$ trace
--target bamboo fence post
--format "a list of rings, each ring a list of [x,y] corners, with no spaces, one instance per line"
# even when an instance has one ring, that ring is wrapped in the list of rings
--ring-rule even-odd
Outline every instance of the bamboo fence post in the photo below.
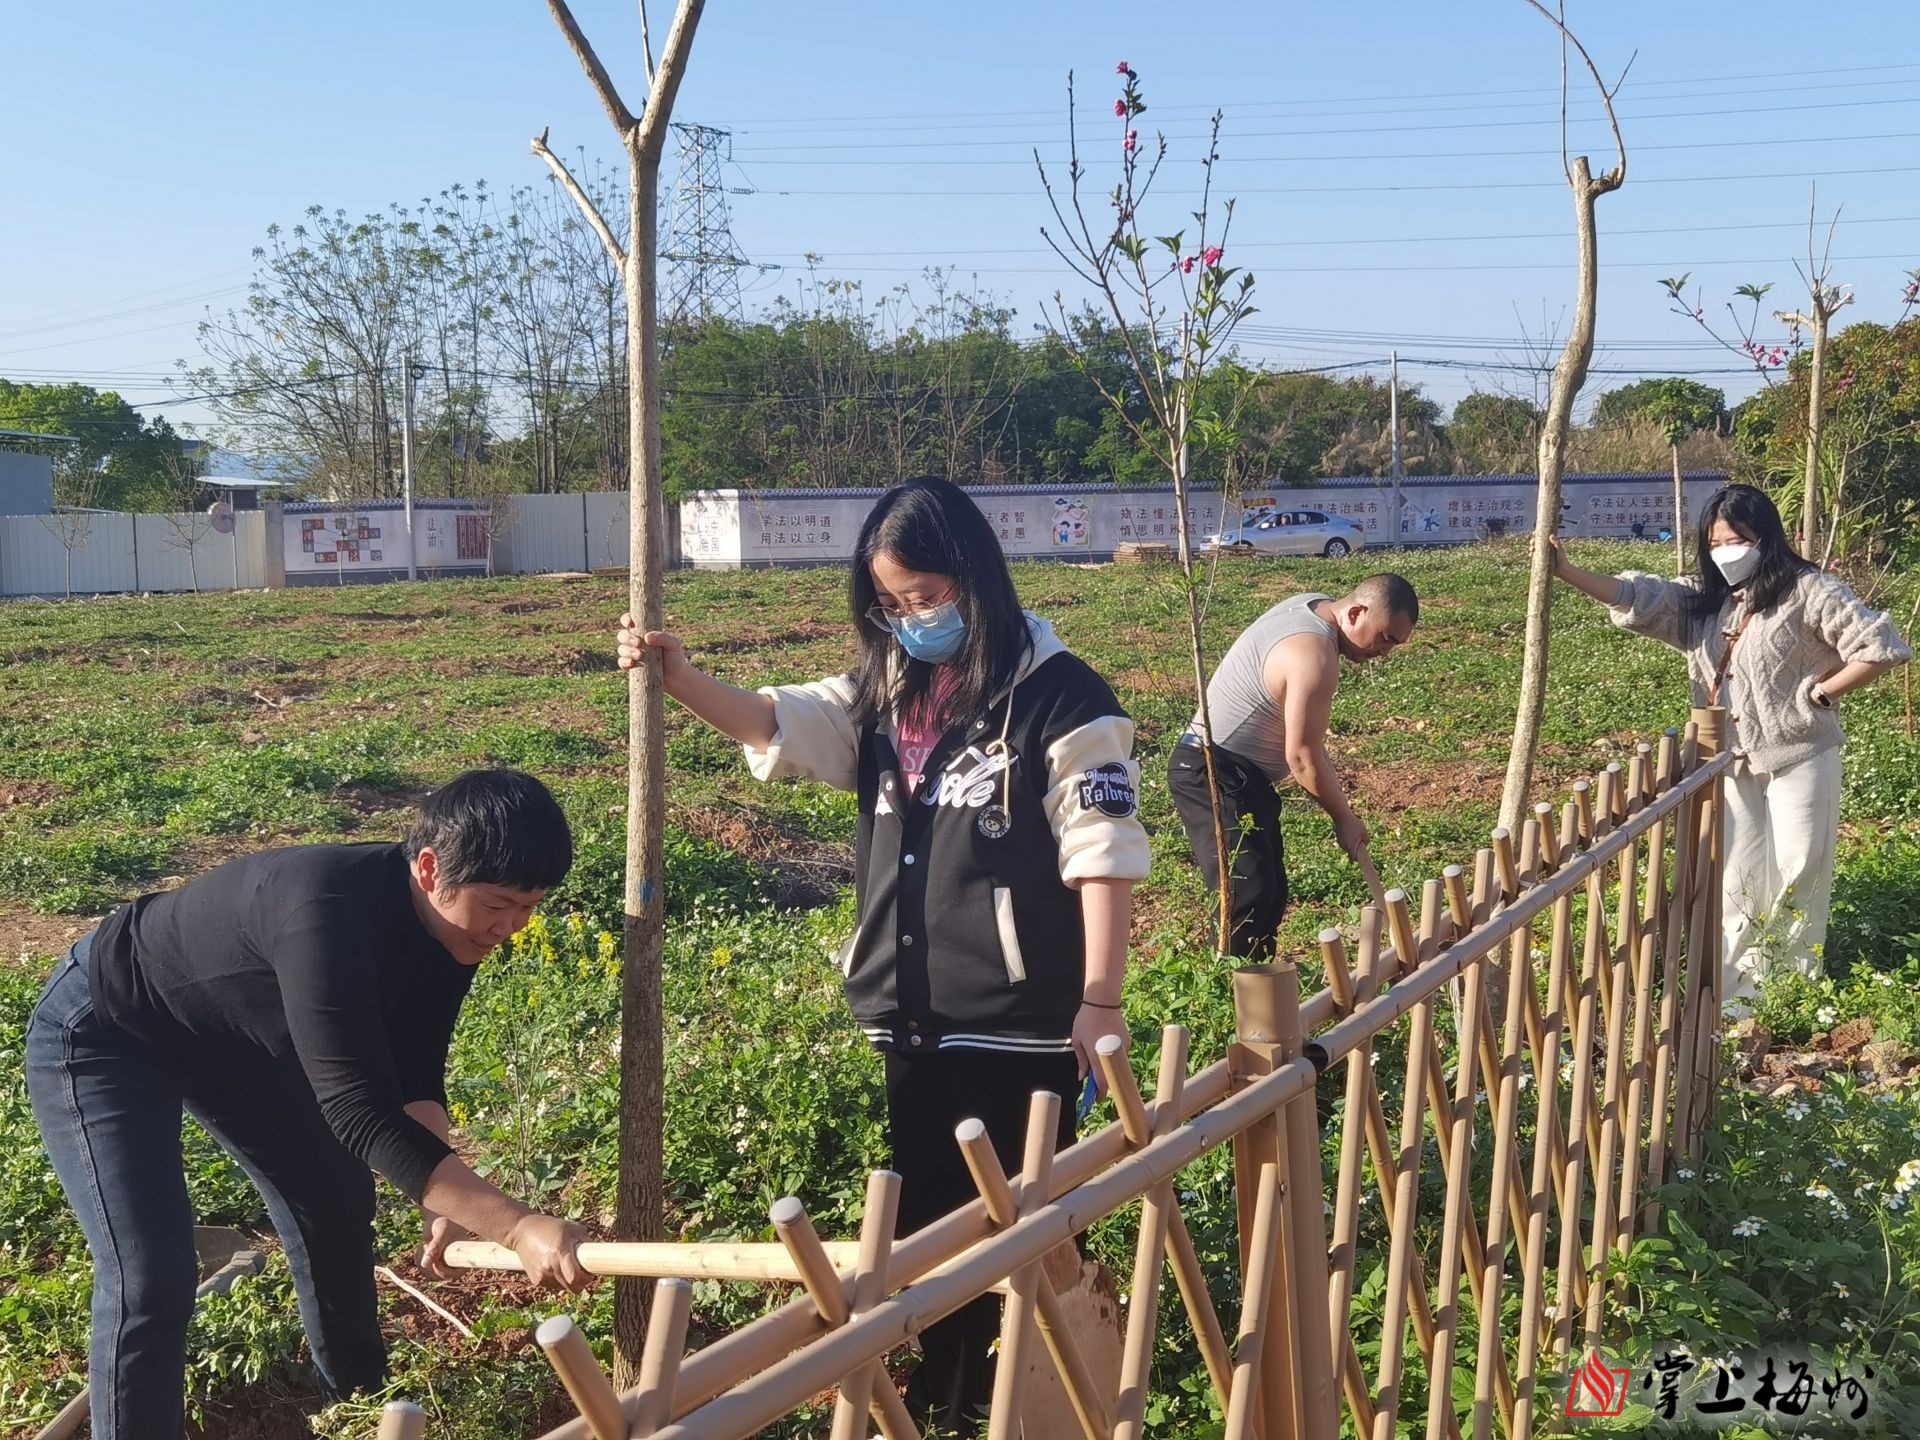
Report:
[[[425,1415],[419,1406],[409,1401],[397,1400],[386,1403],[382,1408],[376,1440],[421,1440],[425,1433]]]
[[[1140,1234],[1136,1248],[1124,1344],[1119,1394],[1115,1403],[1113,1440],[1139,1440],[1144,1431],[1144,1413],[1149,1397],[1153,1338],[1158,1312],[1158,1300],[1173,1201],[1173,1184],[1171,1178],[1152,1187],[1143,1197]],[[1161,1138],[1177,1128],[1189,1046],[1189,1032],[1182,1026],[1165,1027],[1152,1116],[1153,1138]]]
[[[1285,1301],[1277,1281],[1281,1253],[1280,1182],[1276,1164],[1269,1162],[1261,1165],[1242,1308],[1234,1354],[1234,1367],[1225,1421],[1224,1440],[1253,1440],[1264,1353],[1268,1348],[1264,1332]]]
[[[1595,815],[1590,782],[1582,779],[1574,782],[1572,788],[1576,813],[1579,822],[1578,839],[1588,846],[1596,838]]]
[[[1203,1267],[1177,1204],[1168,1202],[1168,1247],[1177,1283],[1220,1406],[1225,1410],[1231,1381],[1232,1360],[1223,1329],[1211,1297]],[[1096,1042],[1096,1058],[1120,1116],[1122,1128],[1133,1149],[1145,1145],[1153,1138],[1152,1127],[1133,1072],[1124,1059],[1124,1042],[1120,1036],[1105,1036]],[[1163,1047],[1174,1042],[1163,1037]]]
[[[1493,1416],[1495,1368],[1503,1357],[1501,1298],[1505,1275],[1505,1241],[1509,1221],[1514,1225],[1516,1247],[1523,1255],[1527,1246],[1529,1217],[1524,1196],[1510,1208],[1505,1192],[1495,1185],[1490,1192],[1484,1264],[1480,1292],[1482,1305],[1476,1367],[1473,1427],[1475,1440],[1489,1440]],[[1496,1176],[1517,1165],[1517,1134],[1520,1058],[1524,1028],[1524,992],[1532,986],[1530,963],[1532,936],[1531,928],[1518,931],[1509,942],[1507,990],[1495,1112],[1492,1172]],[[1500,1417],[1511,1434],[1512,1409],[1510,1404]],[[1496,852],[1505,835],[1496,831]]]
[[[1384,896],[1387,927],[1395,954],[1395,962],[1388,979],[1408,975],[1418,966],[1420,958],[1418,945],[1414,936],[1406,892],[1398,888],[1386,891]]]
[[[1635,963],[1634,988],[1634,1027],[1627,1067],[1628,1077],[1624,1117],[1621,1125],[1622,1171],[1612,1224],[1615,1251],[1623,1260],[1631,1249],[1642,1180],[1643,1130],[1650,1032],[1652,1025],[1652,978],[1655,965],[1656,941],[1654,933],[1644,933]],[[1616,1280],[1616,1297],[1623,1292],[1624,1280]]]
[[[1547,1011],[1541,1021],[1540,1037],[1533,1047],[1537,1108],[1526,1251],[1522,1268],[1522,1313],[1516,1344],[1516,1399],[1512,1433],[1517,1436],[1532,1435],[1532,1409],[1540,1347],[1539,1331],[1545,1308],[1545,1262],[1550,1188],[1557,1193],[1563,1227],[1570,1222],[1564,1187],[1557,1185],[1559,1122],[1560,1043],[1565,1021],[1563,976],[1571,948],[1571,895],[1561,895],[1552,911]],[[1551,831],[1543,831],[1543,842],[1550,843]],[[1569,804],[1564,814],[1571,817],[1574,808]]]
[[[1628,1019],[1630,963],[1637,957],[1628,955],[1629,937],[1638,927],[1624,922],[1623,937],[1612,960],[1613,988],[1618,1000],[1608,1022],[1602,1089],[1602,1119],[1600,1144],[1592,1171],[1595,1196],[1588,1255],[1589,1273],[1585,1319],[1588,1344],[1598,1345],[1604,1314],[1604,1271],[1613,1248],[1617,1198],[1613,1188],[1621,1136],[1622,1094],[1627,1068],[1623,1063]],[[1635,849],[1631,844],[1622,854],[1620,886],[1623,921],[1629,921],[1638,877],[1629,874]]]
[[[1510,902],[1519,894],[1521,883],[1512,837],[1509,831],[1503,827],[1497,827],[1491,833],[1491,848],[1494,859],[1499,899],[1503,902]]]
[[[1466,968],[1452,1107],[1452,1124],[1438,1282],[1435,1353],[1429,1374],[1427,1440],[1439,1440],[1445,1433],[1445,1417],[1453,1416],[1452,1375],[1460,1317],[1461,1252],[1472,1181],[1471,1158],[1482,990],[1486,961],[1484,955]],[[1461,890],[1458,867],[1449,867],[1449,890]],[[1497,1170],[1491,1180],[1491,1190],[1502,1190],[1504,1178]],[[1498,1328],[1498,1314],[1483,1315],[1483,1322]]]
[[[1366,1050],[1356,1049],[1347,1056],[1347,1077],[1329,1263],[1329,1325],[1332,1335],[1347,1333],[1357,1252],[1356,1241],[1362,1155],[1364,1140],[1365,1070],[1370,1067]],[[1329,974],[1346,966],[1344,942],[1338,928],[1322,929],[1318,942]],[[1350,1014],[1352,998],[1342,1009]],[[1364,973],[1361,986],[1367,989]]]
[[[1605,944],[1603,874],[1596,866],[1588,875],[1582,966],[1578,984],[1568,1127],[1569,1139],[1563,1188],[1566,1204],[1562,1219],[1557,1298],[1559,1307],[1552,1333],[1554,1356],[1565,1356],[1570,1345],[1577,1276],[1584,1274],[1580,1216],[1589,1159],[1597,1148],[1597,1136],[1589,1135],[1589,1122],[1593,1120],[1593,1043],[1598,1015],[1598,978]]]
[[[1010,1278],[1008,1295],[1005,1301],[988,1432],[989,1440],[1019,1440],[1021,1433],[1020,1415],[1025,1386],[1026,1354],[1037,1319],[1037,1289],[1047,1283],[1041,1263],[1035,1263],[1019,1270]],[[1033,1214],[1049,1201],[1052,1163],[1060,1121],[1061,1097],[1048,1091],[1037,1091],[1031,1096],[1018,1200],[1021,1217]],[[1164,1243],[1163,1238],[1153,1247],[1157,1266]]]
[[[1688,950],[1692,882],[1698,827],[1692,802],[1683,805],[1673,827],[1674,858],[1663,938],[1660,1015],[1654,1049],[1647,1183],[1652,1191],[1664,1184],[1670,1132],[1670,1116],[1676,1113],[1677,1096],[1673,1092],[1673,1067],[1684,988],[1693,982],[1691,967],[1682,971],[1682,958]],[[1641,1221],[1642,1232],[1651,1232],[1658,1224],[1660,1205],[1658,1199],[1650,1197]]]
[[[1426,1083],[1437,1146],[1449,1187],[1453,1186],[1456,1169],[1453,1162],[1455,1119],[1438,1044],[1429,1045],[1426,1057]],[[1425,881],[1422,896],[1422,916],[1418,938],[1412,943],[1423,964],[1448,944],[1453,915],[1445,901],[1447,879]],[[1470,1209],[1457,1233],[1461,1259],[1472,1288],[1477,1314],[1481,1307],[1480,1287],[1485,1258],[1477,1219]],[[1458,1037],[1461,1054],[1476,1047],[1475,1027],[1465,1023],[1466,1007],[1456,992],[1455,1014],[1460,1018]],[[1503,1404],[1512,1404],[1512,1382],[1502,1354],[1496,1366],[1496,1381]],[[1459,867],[1451,865],[1453,883],[1459,882]],[[1457,1419],[1448,1412],[1453,1431],[1457,1431]],[[1484,1002],[1475,1005],[1476,1013],[1484,1013]],[[1431,1366],[1434,1354],[1427,1355]]]
[[[1287,1178],[1282,1252],[1286,1263],[1285,1292],[1277,1301],[1286,1313],[1293,1338],[1300,1440],[1335,1440],[1339,1426],[1336,1361],[1331,1330],[1319,1299],[1330,1291],[1322,1151],[1316,1087],[1295,1097],[1285,1108],[1282,1140],[1286,1148],[1282,1169]],[[1299,972],[1293,964],[1274,966],[1272,985],[1277,1013],[1280,1065],[1292,1062],[1304,1055],[1306,1038],[1301,1019]]]
[[[632,1418],[631,1434],[638,1440],[646,1440],[670,1422],[680,1363],[684,1355],[692,1301],[692,1284],[683,1278],[662,1277],[655,1284],[638,1377],[638,1395]]]
[[[1105,1440],[1111,1431],[1111,1421],[1050,1281],[1042,1269],[1035,1287],[1041,1333],[1055,1364],[1086,1440]],[[995,1226],[1004,1228],[1018,1220],[1021,1209],[981,1120],[968,1118],[956,1128],[956,1139]]]
[[[1237,1037],[1229,1054],[1242,1086],[1279,1068],[1281,1046],[1275,971],[1272,965],[1239,966],[1232,975]],[[1236,1136],[1233,1155],[1243,1284],[1253,1265],[1253,1232],[1261,1166],[1271,1162],[1277,1167],[1284,1196],[1289,1180],[1285,1130],[1289,1115],[1282,1109]],[[1266,1351],[1256,1401],[1256,1427],[1262,1435],[1288,1433],[1296,1424],[1298,1401],[1295,1370],[1296,1342],[1283,1301],[1260,1331]],[[1285,1235],[1282,1231],[1281,1294],[1285,1296]]]
[[[864,1314],[888,1298],[889,1260],[896,1224],[901,1177],[893,1171],[876,1170],[869,1173],[860,1238],[860,1257],[856,1268],[849,1319]],[[888,1383],[882,1363],[876,1360],[855,1368],[841,1383],[832,1421],[831,1440],[865,1440],[875,1385]]]
[[[1361,1175],[1367,1131],[1371,1076],[1370,1047],[1349,1052],[1332,1244],[1330,1253],[1329,1328],[1342,1350],[1342,1384],[1357,1430],[1371,1434],[1373,1409],[1350,1323]],[[1355,1004],[1371,999],[1378,988],[1376,979],[1382,910],[1370,905],[1363,910],[1354,983],[1336,1000],[1342,1014],[1350,1013]],[[1329,975],[1346,974],[1346,953],[1340,931],[1332,927],[1320,933],[1321,952]]]
[[[1541,879],[1550,874],[1559,867],[1560,859],[1557,833],[1554,828],[1555,823],[1554,808],[1550,801],[1541,801],[1536,804],[1534,812],[1535,819],[1540,829],[1540,856],[1542,868],[1539,872]]]
[[[1647,843],[1648,861],[1641,909],[1649,921],[1635,958],[1633,1017],[1634,1021],[1624,1124],[1624,1164],[1616,1213],[1615,1246],[1623,1258],[1631,1248],[1642,1180],[1643,1136],[1654,1023],[1652,988],[1655,965],[1671,916],[1665,904],[1667,825],[1660,819],[1649,829]],[[1643,764],[1643,775],[1651,793],[1662,791],[1671,772],[1672,750],[1664,738],[1658,760],[1649,766]]]
[[[569,1315],[557,1315],[540,1322],[534,1338],[548,1358],[596,1440],[628,1440],[632,1426],[611,1383],[596,1361],[588,1343]]]
[[[802,1282],[820,1317],[831,1328],[846,1323],[850,1309],[842,1279],[830,1261],[801,1201],[796,1197],[788,1196],[776,1201],[770,1209],[770,1219],[777,1233],[790,1252],[800,1274]]]
[[[1413,1009],[1410,1022],[1400,1136],[1395,1166],[1395,1200],[1391,1219],[1387,1285],[1385,1295],[1373,1440],[1394,1440],[1399,1412],[1408,1299],[1413,1278],[1413,1236],[1424,1133],[1425,1086],[1419,1079],[1425,1072],[1432,1041],[1433,1001],[1429,996]],[[1387,894],[1390,921],[1395,916],[1394,893]]]

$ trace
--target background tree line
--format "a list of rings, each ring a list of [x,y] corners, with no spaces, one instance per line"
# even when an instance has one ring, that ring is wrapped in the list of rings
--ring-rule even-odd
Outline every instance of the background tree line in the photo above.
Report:
[[[497,195],[481,184],[357,219],[314,207],[296,225],[269,229],[245,304],[202,323],[203,364],[182,369],[182,390],[214,409],[210,440],[271,460],[319,494],[347,498],[398,494],[405,362],[414,363],[417,492],[470,497],[618,488],[626,471],[625,319],[618,274],[568,198],[548,183]],[[817,259],[751,321],[676,322],[664,328],[664,450],[668,493],[733,486],[872,486],[931,471],[989,483],[1060,485],[1158,480],[1160,467],[1099,393],[1105,386],[1151,432],[1120,331],[1090,309],[1070,318],[1072,344],[1017,321],[1008,305],[944,270],[881,293],[824,274]],[[1392,473],[1389,387],[1370,373],[1267,370],[1230,356],[1208,373],[1200,410],[1207,418],[1195,479],[1228,486],[1305,484],[1320,476]],[[1647,379],[1603,392],[1571,438],[1572,468],[1594,470],[1726,469],[1766,484],[1791,479],[1806,441],[1807,363],[1796,355],[1775,383],[1730,410],[1721,391],[1680,377]],[[1855,536],[1896,535],[1920,507],[1920,315],[1889,325],[1858,323],[1836,333],[1828,363],[1827,437]],[[0,426],[76,435],[85,441],[58,459],[62,502],[136,510],[180,506],[179,439],[163,419],[145,420],[110,391],[0,383]],[[1401,454],[1406,474],[1530,472],[1542,416],[1533,375],[1516,373],[1513,390],[1471,392],[1447,412],[1415,384],[1400,391]],[[609,176],[581,165],[584,186],[604,194]]]

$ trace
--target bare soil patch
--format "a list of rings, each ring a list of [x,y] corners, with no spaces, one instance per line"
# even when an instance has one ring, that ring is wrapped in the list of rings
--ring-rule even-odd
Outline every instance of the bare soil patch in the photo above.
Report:
[[[819,840],[746,806],[721,803],[687,807],[673,813],[673,821],[692,834],[742,854],[766,871],[773,882],[775,903],[783,907],[810,907],[828,903],[853,877],[853,847],[849,843]]]
[[[1361,802],[1359,807],[1364,814],[1386,813],[1397,814],[1416,809],[1450,809],[1465,803],[1498,805],[1504,778],[1503,770],[1495,765],[1473,761],[1403,760],[1399,761],[1342,763],[1340,771]]]

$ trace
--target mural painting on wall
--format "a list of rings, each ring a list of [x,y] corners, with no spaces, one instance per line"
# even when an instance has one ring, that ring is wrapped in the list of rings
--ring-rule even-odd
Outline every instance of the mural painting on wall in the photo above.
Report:
[[[1055,497],[1051,534],[1053,549],[1091,549],[1091,539],[1087,502],[1081,497]]]

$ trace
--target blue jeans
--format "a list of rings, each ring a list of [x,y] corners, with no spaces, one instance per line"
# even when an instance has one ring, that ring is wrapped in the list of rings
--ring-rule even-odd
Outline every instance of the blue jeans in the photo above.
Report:
[[[178,1440],[183,1433],[186,1338],[199,1276],[181,1146],[182,1112],[190,1113],[239,1161],[261,1194],[283,1243],[316,1369],[329,1399],[381,1384],[386,1366],[373,1285],[372,1180],[366,1168],[325,1132],[308,1098],[311,1120],[293,1107],[269,1133],[230,1134],[186,1098],[181,1077],[126,1034],[94,1016],[87,971],[91,935],[75,944],[48,979],[28,1026],[26,1082],[40,1134],[88,1243],[94,1264],[91,1353],[88,1360],[93,1434],[97,1440]]]

